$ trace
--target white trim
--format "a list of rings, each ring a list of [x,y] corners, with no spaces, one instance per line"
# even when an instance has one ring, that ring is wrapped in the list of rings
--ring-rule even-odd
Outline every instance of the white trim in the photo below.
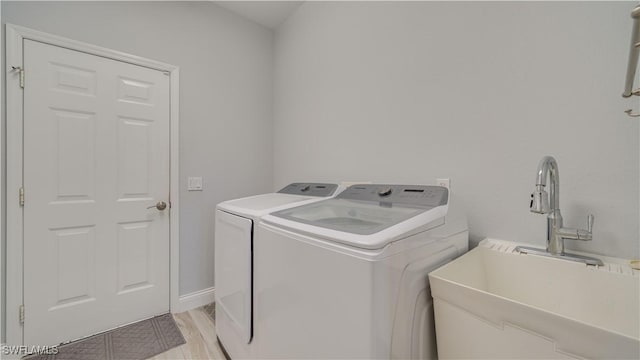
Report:
[[[22,37],[17,29],[7,24],[6,29],[6,70],[5,74],[6,78],[6,189],[7,196],[6,207],[6,316],[6,344],[11,345],[22,345],[22,328],[19,322],[18,309],[22,302],[22,249],[22,211],[17,200],[18,189],[22,186],[22,121],[23,115],[22,110],[22,92],[19,81],[19,74],[12,70],[12,66],[22,66]],[[9,197],[15,201],[8,201]]]
[[[4,272],[3,262],[4,253],[2,249],[2,244],[6,238],[2,236],[3,232],[2,219],[4,219],[4,213],[2,210],[2,206],[4,199],[2,195],[2,189],[4,189],[4,176],[0,176],[0,278]],[[5,296],[4,287],[0,279],[0,346],[4,345],[4,335],[3,331],[4,325],[4,318],[2,312],[5,304],[4,297]],[[0,72],[0,96],[4,96],[4,87],[2,86],[4,78],[4,72]],[[4,134],[2,130],[3,127],[0,122],[0,149],[3,149],[4,143],[3,138]],[[4,36],[4,27],[0,24],[0,37]],[[1,18],[1,6],[0,8],[0,20]],[[0,105],[0,112],[2,111],[2,107]],[[2,150],[0,150],[0,154],[2,154]],[[0,169],[0,174],[3,172]]]
[[[215,289],[212,287],[184,295],[180,296],[179,299],[180,302],[179,311],[171,311],[174,312],[182,312],[194,309],[214,302],[215,298],[214,295]]]
[[[7,198],[17,201],[7,201],[7,253],[7,278],[6,305],[7,309],[6,328],[6,343],[10,345],[23,344],[23,332],[19,322],[17,308],[23,303],[23,284],[22,280],[23,270],[23,231],[23,215],[17,199],[17,192],[23,182],[22,174],[23,164],[22,145],[23,98],[18,76],[10,66],[23,66],[23,40],[27,39],[149,68],[169,73],[170,79],[170,200],[172,205],[170,215],[170,310],[175,313],[179,306],[179,153],[179,67],[172,65],[109,49],[6,23],[6,88],[7,180]]]
[[[170,206],[170,274],[170,308],[171,312],[175,312],[179,305],[179,201],[180,184],[179,167],[179,68],[175,67],[171,72],[170,79],[170,181],[170,192],[169,196]]]
[[[17,40],[27,39],[41,42],[69,49],[128,63],[167,72],[171,72],[179,67],[172,65],[157,61],[126,53],[83,42],[74,40],[12,24],[6,24],[8,34],[11,28],[18,37]]]

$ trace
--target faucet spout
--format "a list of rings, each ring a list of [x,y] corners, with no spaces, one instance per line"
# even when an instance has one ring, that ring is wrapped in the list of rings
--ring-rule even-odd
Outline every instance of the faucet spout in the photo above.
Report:
[[[551,179],[549,189],[550,194],[549,199],[549,207],[551,208],[546,210],[549,211],[559,210],[559,169],[556,160],[551,156],[544,156],[541,160],[538,166],[536,180],[536,190],[543,192],[547,184],[547,178]]]
[[[535,190],[532,196],[530,211],[537,213],[544,214],[548,213],[547,220],[547,251],[552,254],[557,255],[564,255],[564,242],[562,237],[558,236],[558,231],[563,227],[563,221],[559,206],[559,170],[556,160],[551,156],[546,156],[541,159],[538,166],[536,177]],[[547,188],[547,180],[549,180],[549,185]],[[545,190],[549,188],[549,193]]]
[[[541,159],[537,169],[535,188],[534,192],[531,197],[530,210],[532,212],[542,214],[547,214],[547,242],[546,253],[552,256],[563,257],[571,256],[575,259],[576,255],[565,254],[564,247],[564,240],[579,240],[588,241],[592,240],[593,215],[589,215],[588,220],[588,230],[568,228],[563,228],[563,219],[560,211],[559,198],[559,171],[557,161],[551,156],[546,156]],[[600,260],[594,259],[590,259],[594,264],[601,264]],[[526,247],[520,250],[526,251]],[[546,185],[549,180],[549,186]]]

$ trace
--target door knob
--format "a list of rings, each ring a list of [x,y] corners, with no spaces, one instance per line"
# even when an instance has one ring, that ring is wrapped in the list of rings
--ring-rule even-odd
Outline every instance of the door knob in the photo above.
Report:
[[[156,209],[161,211],[166,209],[167,205],[164,201],[161,201],[154,205],[147,207],[147,209],[150,209],[155,207]]]

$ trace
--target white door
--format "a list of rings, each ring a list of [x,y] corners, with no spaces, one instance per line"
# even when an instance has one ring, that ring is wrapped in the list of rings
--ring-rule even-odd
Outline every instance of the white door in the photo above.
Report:
[[[54,344],[83,337],[169,311],[169,206],[163,211],[153,206],[158,202],[168,202],[169,186],[169,77],[159,71],[34,41],[24,40],[25,87],[24,92],[24,302],[25,308],[24,343],[28,345]]]

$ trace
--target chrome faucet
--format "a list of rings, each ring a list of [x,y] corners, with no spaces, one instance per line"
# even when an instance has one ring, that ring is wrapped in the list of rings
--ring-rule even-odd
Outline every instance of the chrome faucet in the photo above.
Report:
[[[589,215],[587,221],[587,230],[570,228],[563,227],[563,219],[560,211],[559,198],[559,172],[556,160],[550,156],[543,157],[538,166],[536,179],[535,190],[531,195],[530,210],[532,212],[542,214],[548,214],[547,219],[547,243],[546,252],[539,249],[518,246],[516,250],[523,253],[530,253],[554,257],[564,258],[568,260],[584,262],[593,265],[604,265],[599,259],[573,254],[565,253],[564,244],[564,240],[575,240],[590,241],[593,237],[592,232],[594,219],[594,215]],[[547,177],[550,181],[549,190],[549,195],[546,190],[547,184]]]

